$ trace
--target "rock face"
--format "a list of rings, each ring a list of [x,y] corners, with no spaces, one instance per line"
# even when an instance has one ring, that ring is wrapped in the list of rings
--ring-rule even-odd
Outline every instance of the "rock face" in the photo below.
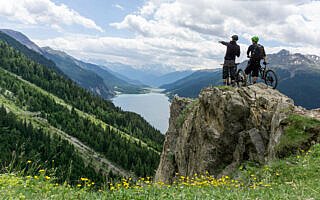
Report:
[[[219,88],[210,87],[202,90],[197,100],[175,97],[171,106],[171,112],[169,128],[167,133],[160,162],[155,179],[156,181],[171,182],[176,173],[186,176],[191,176],[196,173],[201,174],[208,172],[213,175],[221,175],[231,173],[243,160],[250,160],[260,163],[264,163],[272,159],[276,156],[275,149],[283,132],[284,127],[282,123],[290,114],[297,112],[309,112],[301,108],[295,107],[292,100],[279,92],[261,84],[258,84],[247,87],[237,88],[227,88],[223,87]]]

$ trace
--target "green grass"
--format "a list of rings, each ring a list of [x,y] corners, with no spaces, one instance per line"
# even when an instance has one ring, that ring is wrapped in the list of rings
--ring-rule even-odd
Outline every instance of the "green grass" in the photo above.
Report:
[[[291,115],[285,120],[286,128],[285,126],[284,134],[281,136],[279,144],[276,147],[277,154],[281,157],[284,157],[291,154],[296,152],[300,149],[306,149],[310,148],[311,142],[313,140],[316,142],[320,142],[316,140],[319,140],[320,133],[315,133],[311,131],[311,129],[316,127],[320,127],[320,121],[307,117],[299,115]]]
[[[0,175],[0,195],[1,199],[269,199],[320,199],[320,164],[320,145],[318,144],[306,152],[301,151],[299,155],[292,156],[284,160],[279,160],[260,168],[246,166],[240,168],[237,177],[237,183],[233,180],[227,177],[219,180],[221,184],[215,186],[207,181],[199,181],[197,186],[193,186],[183,177],[184,181],[170,186],[159,184],[153,184],[145,182],[144,187],[137,187],[134,185],[125,190],[125,181],[119,184],[119,188],[112,191],[106,188],[92,189],[82,181],[78,180],[81,186],[71,187],[67,184],[61,185],[56,185],[52,179],[48,180],[45,179],[45,174],[39,174],[39,178],[29,177],[21,177],[14,174],[4,174]]]

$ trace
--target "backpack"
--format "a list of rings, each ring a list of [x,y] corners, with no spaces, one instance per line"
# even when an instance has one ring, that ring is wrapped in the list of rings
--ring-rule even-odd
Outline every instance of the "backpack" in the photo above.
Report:
[[[260,60],[264,58],[265,56],[265,51],[263,46],[259,44],[255,45],[254,46],[252,52],[251,57],[256,60]]]

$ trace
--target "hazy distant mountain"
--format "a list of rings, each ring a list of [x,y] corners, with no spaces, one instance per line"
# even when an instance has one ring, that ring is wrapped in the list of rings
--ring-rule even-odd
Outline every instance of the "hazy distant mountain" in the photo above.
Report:
[[[169,84],[175,82],[192,74],[195,71],[188,70],[186,71],[177,71],[166,74],[159,77],[152,81],[152,85],[154,85],[158,87],[165,84]]]
[[[105,66],[116,73],[121,75],[123,80],[123,77],[127,77],[132,80],[136,80],[143,84],[148,85],[155,87],[158,87],[162,85],[167,84],[174,82],[191,74],[194,72],[190,70],[180,71],[176,71],[168,66],[167,70],[163,69],[163,66],[159,66],[161,67],[155,65],[145,66],[141,68],[135,68],[131,66],[118,63],[104,63]]]
[[[126,65],[119,63],[104,63],[104,66],[108,67],[111,70],[121,75],[129,78],[130,79],[139,81],[143,84],[148,85],[154,85],[152,84],[153,80],[154,80],[161,76],[163,74],[157,74],[147,71],[140,69],[133,68],[132,66]]]
[[[197,97],[202,88],[203,88],[210,85],[219,85],[222,83],[221,80],[221,70],[200,70],[190,74],[190,75],[175,82],[170,84],[163,85],[160,87],[166,90],[164,91],[173,94],[177,94],[180,96],[186,97],[190,97],[194,98]]]
[[[275,71],[279,78],[278,90],[292,98],[296,104],[308,108],[316,108],[320,107],[320,57],[314,55],[292,54],[286,50],[281,50],[279,53],[267,55],[270,64],[269,67]],[[191,75],[171,84],[160,86],[172,95],[175,94],[186,97],[196,97],[200,92],[203,87],[211,85],[221,85],[222,81],[221,68],[214,72],[204,71],[196,72]],[[245,61],[239,66],[246,66],[247,61]]]
[[[30,49],[38,53],[43,54],[42,49],[29,39],[28,37],[21,33],[13,30],[7,29],[0,29],[0,31],[1,31],[13,38]]]

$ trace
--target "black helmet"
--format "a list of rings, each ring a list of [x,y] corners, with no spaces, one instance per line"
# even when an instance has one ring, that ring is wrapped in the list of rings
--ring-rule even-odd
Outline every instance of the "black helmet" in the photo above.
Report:
[[[231,38],[233,39],[231,40],[238,41],[238,35],[233,35]]]

